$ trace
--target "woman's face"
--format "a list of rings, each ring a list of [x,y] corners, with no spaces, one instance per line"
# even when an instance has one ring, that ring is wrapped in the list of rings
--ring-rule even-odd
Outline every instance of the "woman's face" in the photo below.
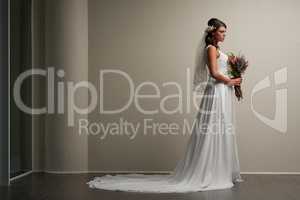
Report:
[[[226,31],[226,28],[224,26],[220,26],[216,31],[212,33],[212,34],[217,42],[223,42],[225,38],[226,34],[225,35]]]

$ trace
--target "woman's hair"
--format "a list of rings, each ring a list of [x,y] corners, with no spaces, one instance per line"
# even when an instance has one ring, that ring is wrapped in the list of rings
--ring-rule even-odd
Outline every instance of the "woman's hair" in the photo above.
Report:
[[[219,27],[223,26],[223,27],[227,28],[226,24],[220,20],[216,18],[213,18],[209,19],[209,20],[207,24],[209,27],[213,27],[213,30],[207,32],[207,34],[205,38],[206,47],[207,46],[210,44],[216,46],[213,43],[213,37],[212,33],[219,29]],[[217,45],[216,48],[219,48]]]

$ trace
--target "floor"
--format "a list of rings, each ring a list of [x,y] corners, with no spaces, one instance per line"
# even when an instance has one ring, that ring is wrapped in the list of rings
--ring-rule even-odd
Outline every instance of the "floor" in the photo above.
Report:
[[[174,193],[170,194],[134,193],[133,192],[109,191],[97,189],[90,189],[86,183],[90,179],[95,176],[101,176],[104,174],[84,174],[62,175],[42,173],[35,173],[15,181],[8,187],[0,187],[0,200],[61,200],[65,199],[70,200],[101,200],[174,200],[182,199],[187,200],[233,200],[237,199],[242,200],[292,200],[300,200],[300,175],[264,175],[242,174],[242,176],[245,182],[235,184],[233,188],[222,190],[208,191],[183,194],[178,194]]]

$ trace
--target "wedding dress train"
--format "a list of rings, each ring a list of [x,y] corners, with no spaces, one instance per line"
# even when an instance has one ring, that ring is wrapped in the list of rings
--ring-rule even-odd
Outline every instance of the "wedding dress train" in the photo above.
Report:
[[[96,177],[87,183],[90,188],[96,188],[108,190],[141,192],[162,193],[181,193],[202,191],[224,189],[233,187],[235,182],[243,182],[240,173],[240,168],[237,147],[235,129],[235,125],[234,88],[216,80],[209,75],[208,84],[205,89],[204,96],[201,100],[200,106],[192,127],[192,132],[187,144],[185,153],[181,160],[179,160],[175,168],[171,174],[167,175],[149,175],[132,173],[128,174],[107,175],[100,177]],[[219,70],[226,75],[227,55],[220,50],[220,56],[217,61],[218,61]]]

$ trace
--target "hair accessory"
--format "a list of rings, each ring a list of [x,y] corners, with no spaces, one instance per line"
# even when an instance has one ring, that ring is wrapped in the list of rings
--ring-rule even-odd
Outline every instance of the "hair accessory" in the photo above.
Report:
[[[205,31],[207,33],[209,33],[213,31],[213,29],[214,31],[216,27],[212,26],[208,26]]]

